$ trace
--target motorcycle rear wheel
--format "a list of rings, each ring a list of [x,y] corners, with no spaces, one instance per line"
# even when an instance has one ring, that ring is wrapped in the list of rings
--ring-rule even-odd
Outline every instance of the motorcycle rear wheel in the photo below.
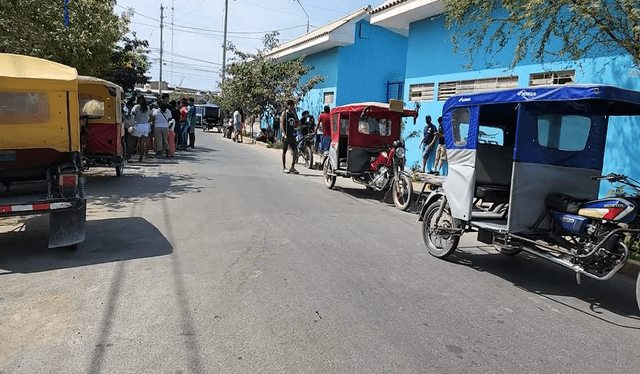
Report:
[[[402,211],[406,211],[410,205],[413,192],[413,187],[412,183],[410,179],[407,175],[401,174],[394,182],[392,188],[393,199],[394,203],[397,208]]]
[[[455,228],[455,222],[451,214],[448,202],[445,206],[441,216],[439,222],[435,223],[435,217],[439,209],[440,201],[436,201],[428,207],[423,218],[423,229],[422,231],[424,243],[431,255],[438,258],[445,258],[452,254],[457,248],[460,239],[460,235],[445,234],[437,233],[436,230],[443,229],[451,229]]]

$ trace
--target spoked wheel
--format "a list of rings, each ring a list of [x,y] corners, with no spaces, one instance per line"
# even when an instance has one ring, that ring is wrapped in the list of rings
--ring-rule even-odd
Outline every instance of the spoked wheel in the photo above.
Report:
[[[330,160],[327,159],[324,163],[323,168],[323,181],[325,185],[328,189],[331,189],[335,184],[337,178],[335,175],[331,175],[335,172],[334,171],[332,166]]]
[[[438,258],[445,258],[452,254],[457,248],[460,238],[460,234],[453,234],[447,231],[455,228],[455,223],[454,219],[451,215],[450,209],[447,202],[439,219],[436,223],[440,202],[438,201],[428,207],[423,218],[423,240],[430,254]]]
[[[405,174],[401,174],[398,178],[396,178],[392,187],[393,189],[393,200],[396,207],[401,211],[405,211],[409,208],[413,191],[413,186],[411,181],[409,177]]]
[[[311,148],[310,147],[306,147],[304,151],[305,153],[305,167],[312,169],[313,167],[313,152]]]

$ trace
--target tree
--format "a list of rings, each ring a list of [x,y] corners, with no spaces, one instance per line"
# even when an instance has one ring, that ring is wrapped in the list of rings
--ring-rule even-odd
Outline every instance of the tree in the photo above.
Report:
[[[136,84],[143,84],[148,82],[149,78],[145,75],[149,68],[149,64],[147,56],[148,41],[138,39],[134,32],[131,39],[126,36],[122,38],[121,45],[116,45],[111,59],[112,65],[108,73],[103,76],[104,79],[111,81],[121,86],[127,92],[134,91]]]
[[[466,66],[470,68],[477,53],[483,51],[491,58],[514,41],[516,45],[510,66],[513,67],[529,55],[537,62],[544,62],[547,58],[576,60],[591,56],[618,56],[628,53],[636,67],[640,67],[640,3],[636,0],[446,0],[446,26],[457,28],[452,37],[455,52],[468,53],[470,63]]]
[[[221,94],[213,99],[223,110],[229,113],[239,107],[248,115],[259,117],[265,115],[274,116],[281,112],[287,100],[299,101],[303,97],[317,84],[324,81],[324,77],[316,76],[312,77],[303,84],[300,83],[301,79],[309,73],[313,68],[303,64],[304,56],[296,60],[279,63],[275,60],[265,56],[266,52],[272,49],[278,45],[277,32],[272,32],[263,38],[264,49],[254,54],[241,52],[230,42],[226,48],[233,53],[234,57],[227,70],[227,79],[220,85]]]
[[[125,34],[127,21],[113,13],[113,0],[92,0],[72,1],[68,2],[69,24],[66,28],[64,18],[64,1],[18,0],[1,0],[0,5],[0,52],[27,55],[46,59],[75,67],[81,75],[101,76],[108,72],[112,65],[111,59],[117,42]]]

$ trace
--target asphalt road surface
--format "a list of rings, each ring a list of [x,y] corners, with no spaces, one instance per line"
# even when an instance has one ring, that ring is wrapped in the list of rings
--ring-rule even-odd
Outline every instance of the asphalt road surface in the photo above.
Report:
[[[505,256],[465,235],[457,252],[447,261],[431,257],[425,250],[415,214],[402,212],[346,179],[338,179],[336,190],[325,189],[319,172],[298,167],[300,175],[282,174],[279,151],[252,145],[234,143],[218,134],[197,132],[197,149],[182,152],[175,158],[130,164],[119,179],[111,169],[93,169],[86,176],[89,199],[87,239],[76,251],[47,250],[47,219],[41,217],[1,222],[0,247],[0,373],[601,373],[638,373],[640,369],[640,317],[634,297],[634,279],[618,276],[606,283],[586,279],[578,286],[571,271],[527,255]]]

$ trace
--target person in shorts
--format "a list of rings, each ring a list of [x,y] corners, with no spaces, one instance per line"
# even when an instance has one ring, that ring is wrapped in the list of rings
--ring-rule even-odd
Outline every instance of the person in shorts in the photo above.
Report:
[[[297,159],[297,154],[295,134],[296,128],[300,126],[300,121],[295,110],[295,103],[291,100],[287,100],[287,109],[282,113],[280,121],[281,125],[282,143],[282,164],[284,173],[289,173],[298,174],[298,172],[295,168],[295,163]],[[289,148],[291,148],[292,156],[291,169],[286,169],[286,153]]]
[[[133,107],[132,112],[134,119],[134,128],[131,134],[134,137],[138,139],[138,148],[139,162],[143,162],[143,157],[147,152],[148,139],[150,131],[149,118],[151,111],[143,95],[139,95],[137,100],[137,104]]]

